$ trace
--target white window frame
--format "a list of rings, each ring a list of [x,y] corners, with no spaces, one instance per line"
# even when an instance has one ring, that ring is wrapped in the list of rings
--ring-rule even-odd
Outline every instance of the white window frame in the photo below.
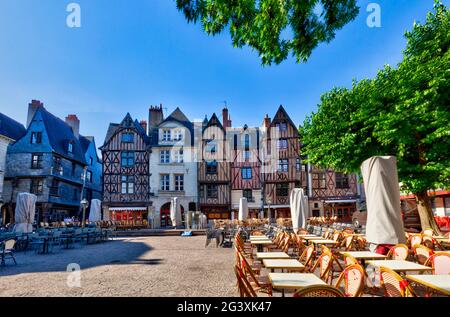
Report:
[[[172,134],[170,129],[163,129],[162,132],[162,141],[172,141]]]
[[[184,191],[184,174],[177,174],[179,175],[175,175],[175,191]]]
[[[161,150],[160,153],[160,163],[163,164],[170,164],[170,150]]]
[[[174,162],[177,163],[184,163],[184,153],[183,149],[178,149],[180,150],[175,150],[174,153]]]
[[[160,190],[163,191],[170,191],[170,174],[160,174]]]

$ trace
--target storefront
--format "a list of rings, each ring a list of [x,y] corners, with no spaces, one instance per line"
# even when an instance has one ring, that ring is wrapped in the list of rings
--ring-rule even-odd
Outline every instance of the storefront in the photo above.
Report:
[[[130,227],[146,227],[148,224],[148,211],[146,207],[115,207],[109,208],[110,216],[110,220],[117,222],[119,226]]]
[[[337,222],[352,222],[352,216],[356,209],[356,200],[333,200],[329,201],[325,201],[323,207],[324,205],[324,217],[337,217]]]

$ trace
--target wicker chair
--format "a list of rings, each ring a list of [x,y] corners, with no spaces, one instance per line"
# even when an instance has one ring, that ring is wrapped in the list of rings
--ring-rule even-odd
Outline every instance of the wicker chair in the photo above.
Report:
[[[409,250],[406,244],[397,244],[390,249],[387,255],[388,258],[392,260],[407,260],[407,259],[409,255]]]
[[[234,268],[238,286],[239,294],[240,292],[240,297],[257,297],[256,293],[251,286],[251,285],[245,277],[245,275],[243,271],[237,266],[234,267]]]
[[[348,254],[344,255],[344,263],[346,267],[351,266],[349,265],[359,264],[358,260],[354,257],[350,255],[346,255]]]
[[[427,228],[420,233],[423,235],[431,236],[436,235],[433,229],[429,228]]]
[[[422,243],[423,238],[422,234],[411,234],[410,237],[410,242],[411,248],[413,248],[417,245],[423,244]]]
[[[333,276],[332,272],[333,262],[333,256],[331,252],[327,251],[323,251],[322,253],[317,260],[311,270],[311,272],[314,272],[318,267],[319,269],[320,278],[323,280],[327,283],[332,282]]]
[[[339,288],[343,281],[344,283],[344,293],[346,297],[358,297],[363,294],[364,286],[365,270],[358,264],[353,264],[346,267],[343,272],[339,276],[335,286]]]
[[[315,247],[312,245],[310,245],[306,247],[303,252],[299,258],[299,261],[303,263],[305,267],[305,271],[308,271],[311,266],[312,266],[315,256]]]
[[[242,271],[243,271],[246,278],[249,277],[250,280],[248,280],[251,286],[254,290],[255,291],[268,294],[270,296],[272,296],[272,286],[268,276],[257,276],[245,257],[244,257],[239,253],[241,263]]]
[[[2,243],[3,245],[1,250],[0,251],[1,261],[1,265],[3,266],[5,265],[5,261],[8,257],[12,259],[17,266],[17,263],[14,254],[14,247],[16,242],[14,239],[10,239],[3,242]]]
[[[413,249],[416,260],[419,264],[425,264],[431,255],[432,256],[434,253],[435,252],[431,249],[423,245],[415,245]]]
[[[407,281],[405,280],[398,274],[394,271],[384,267],[380,267],[381,285],[385,292],[386,297],[416,297],[412,289]]]
[[[312,285],[314,286],[306,287],[299,291],[294,294],[294,297],[345,297],[345,295],[338,289],[332,286],[328,285]]]
[[[443,253],[435,253],[428,258],[424,265],[433,267],[433,274],[438,275],[449,275],[450,273],[450,253],[446,252],[441,252]]]

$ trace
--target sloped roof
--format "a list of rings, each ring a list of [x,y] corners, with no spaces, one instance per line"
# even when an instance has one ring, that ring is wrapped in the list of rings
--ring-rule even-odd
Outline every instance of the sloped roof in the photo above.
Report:
[[[280,105],[270,125],[270,127],[274,127],[276,124],[277,123],[287,120],[289,124],[291,124],[294,128],[294,130],[298,131],[297,128],[298,128],[294,123],[282,105]]]
[[[189,130],[191,135],[191,144],[193,144],[194,140],[194,125],[181,110],[178,106],[170,115],[159,124],[157,128],[155,128],[151,131],[152,143],[152,144],[155,148],[158,144],[158,130],[161,125],[168,122],[178,122]]]
[[[18,122],[2,113],[0,113],[0,135],[3,135],[13,140],[16,140],[22,137],[26,132],[26,130],[24,126]]]
[[[120,124],[114,123],[110,123],[105,139],[103,146],[101,148],[105,146],[116,133],[118,130],[126,128],[130,128],[135,129],[138,134],[142,137],[145,143],[145,144],[150,145],[150,139],[146,132],[137,120],[133,120],[129,112],[126,115]]]
[[[204,130],[209,127],[212,126],[217,126],[224,131],[225,131],[223,126],[219,119],[215,113],[214,112],[208,123],[204,129]]]
[[[70,157],[82,163],[86,164],[83,148],[80,141],[75,136],[73,133],[72,128],[59,118],[47,111],[43,106],[37,109],[36,113],[41,113],[42,117],[47,133],[51,146],[54,152],[66,157]],[[73,151],[72,155],[68,155],[67,148],[70,141],[73,145]]]

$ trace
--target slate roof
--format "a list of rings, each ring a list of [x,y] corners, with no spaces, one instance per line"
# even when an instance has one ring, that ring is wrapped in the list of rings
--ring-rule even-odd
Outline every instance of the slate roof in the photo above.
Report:
[[[68,157],[76,160],[86,165],[83,148],[80,141],[75,136],[73,133],[72,128],[59,118],[47,111],[44,107],[40,107],[36,112],[36,113],[40,112],[41,113],[46,130],[53,151],[65,157]],[[74,154],[70,155],[67,150],[69,142],[73,142],[73,153]]]
[[[195,143],[194,142],[195,135],[194,130],[194,125],[186,116],[180,109],[178,106],[170,115],[159,124],[157,128],[152,129],[151,133],[152,141],[152,146],[154,147],[158,147],[158,139],[159,137],[158,132],[159,126],[167,122],[177,122],[185,127],[190,131],[191,137],[191,144]],[[167,145],[163,146],[166,147]]]
[[[289,124],[291,124],[297,132],[298,133],[297,127],[292,120],[282,105],[280,105],[280,106],[275,115],[275,116],[270,125],[270,127],[274,127],[275,125],[281,121],[287,120]]]
[[[16,140],[22,137],[26,132],[26,130],[24,126],[18,122],[7,116],[2,113],[0,113],[0,135],[3,135],[13,140]]]

